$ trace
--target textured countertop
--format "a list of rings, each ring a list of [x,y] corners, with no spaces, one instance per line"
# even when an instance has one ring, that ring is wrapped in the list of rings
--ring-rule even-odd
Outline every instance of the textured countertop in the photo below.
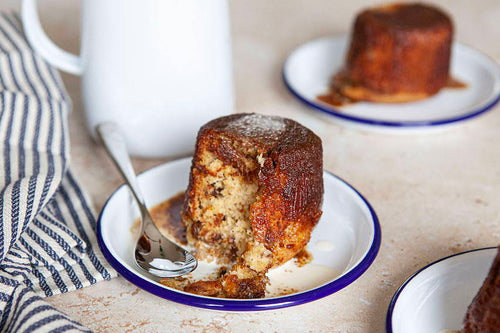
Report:
[[[347,32],[354,16],[361,8],[379,3],[374,1],[290,0],[231,0],[231,10],[237,111],[280,115],[296,119],[312,129],[322,138],[324,146],[324,167],[349,182],[365,196],[378,214],[383,232],[382,244],[377,259],[364,275],[346,288],[326,298],[297,307],[258,313],[227,313],[204,310],[173,303],[141,290],[120,277],[82,290],[49,298],[50,302],[96,332],[231,332],[383,332],[388,303],[401,283],[417,269],[441,257],[466,250],[500,244],[500,157],[498,145],[500,141],[500,106],[476,119],[449,130],[430,134],[398,135],[373,134],[340,126],[299,103],[286,89],[281,80],[281,67],[288,53],[305,42],[323,36]],[[63,78],[75,107],[70,119],[73,169],[85,185],[99,211],[107,198],[121,181],[102,151],[89,137],[84,127],[79,78],[64,74]],[[492,0],[468,1],[430,1],[439,5],[450,13],[455,23],[457,40],[477,48],[500,62],[499,24],[500,2]],[[40,11],[45,28],[58,44],[70,51],[78,52],[80,0],[45,0],[40,3]],[[140,172],[167,160],[135,160],[134,164]],[[17,8],[18,0],[7,0],[0,3],[0,9]]]

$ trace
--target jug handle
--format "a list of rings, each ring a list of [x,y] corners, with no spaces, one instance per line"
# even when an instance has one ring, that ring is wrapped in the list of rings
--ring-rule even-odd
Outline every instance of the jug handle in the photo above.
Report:
[[[74,74],[79,75],[82,73],[83,69],[81,57],[70,53],[59,48],[55,43],[51,41],[42,28],[37,11],[37,0],[23,0],[21,10],[22,21],[27,40],[32,47],[37,52],[50,64],[64,71]]]

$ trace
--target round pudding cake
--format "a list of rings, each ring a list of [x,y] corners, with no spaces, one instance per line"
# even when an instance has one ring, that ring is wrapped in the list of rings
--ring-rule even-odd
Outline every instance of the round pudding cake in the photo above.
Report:
[[[351,40],[344,68],[333,79],[333,87],[343,95],[355,101],[360,100],[387,103],[407,102],[423,99],[435,94],[447,84],[449,77],[450,57],[453,32],[452,22],[446,14],[433,6],[418,4],[394,4],[366,10],[362,12],[357,16],[351,36]]]
[[[322,146],[320,138],[311,131],[293,120],[256,114],[236,114],[212,120],[199,130],[182,216],[186,226],[188,243],[194,246],[197,258],[228,265],[227,271],[221,273],[219,278],[214,281],[199,281],[188,285],[183,290],[210,296],[237,298],[250,298],[263,297],[267,282],[266,271],[291,259],[304,249],[322,213],[321,208],[323,193]]]
[[[489,333],[498,332],[500,329],[500,248],[498,248],[497,253],[486,278],[467,310],[463,325],[462,333]]]

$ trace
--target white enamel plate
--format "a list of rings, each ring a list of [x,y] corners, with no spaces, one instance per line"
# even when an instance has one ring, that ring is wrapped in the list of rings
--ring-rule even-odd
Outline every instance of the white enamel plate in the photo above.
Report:
[[[490,109],[498,102],[500,95],[500,69],[494,61],[480,52],[468,46],[458,43],[453,44],[451,67],[451,76],[466,84],[467,88],[444,88],[436,95],[424,100],[415,102],[392,104],[360,102],[339,107],[335,107],[317,100],[317,96],[327,92],[331,78],[343,65],[348,44],[348,40],[345,36],[323,38],[309,42],[295,50],[288,58],[284,65],[283,72],[283,78],[286,85],[293,94],[302,102],[333,117],[331,119],[340,121],[345,124],[361,126],[366,130],[387,131],[405,131],[418,129],[443,128],[447,125],[456,124],[475,117]]]
[[[444,330],[460,330],[468,306],[484,281],[486,277],[497,251],[497,248],[486,248],[464,252],[453,255],[434,262],[421,269],[406,281],[399,289],[393,297],[387,314],[386,329],[388,333],[439,333]]]
[[[163,298],[188,305],[216,310],[235,311],[255,311],[282,308],[305,303],[327,296],[347,286],[361,276],[372,263],[379,249],[381,234],[380,227],[375,213],[368,203],[355,189],[331,173],[325,172],[324,177],[325,190],[322,216],[312,235],[307,250],[313,254],[313,262],[302,267],[291,267],[289,263],[270,272],[271,289],[294,289],[292,293],[287,295],[271,294],[267,298],[247,300],[224,299],[194,295],[166,287],[147,275],[135,265],[133,256],[134,238],[131,229],[138,215],[130,194],[127,188],[123,186],[114,192],[103,208],[98,221],[98,236],[99,244],[106,258],[121,275],[139,287]],[[139,182],[149,206],[158,204],[186,189],[191,162],[189,158],[162,164],[140,175]]]

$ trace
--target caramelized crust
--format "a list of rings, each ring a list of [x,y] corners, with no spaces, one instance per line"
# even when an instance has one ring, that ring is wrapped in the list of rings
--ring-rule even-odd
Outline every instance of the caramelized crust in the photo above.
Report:
[[[222,292],[215,292],[231,298],[252,298],[264,296],[266,281],[265,273],[271,268],[291,259],[306,246],[314,227],[320,218],[323,192],[321,140],[311,131],[292,120],[253,114],[236,114],[211,121],[200,129],[192,165],[189,184],[186,194],[182,216],[187,228],[188,243],[195,245],[197,258],[217,261],[223,264],[236,264],[221,280]],[[192,286],[203,290],[199,293],[206,294],[205,285],[199,284]]]
[[[217,297],[224,297],[224,295],[221,280],[216,280],[214,281],[196,281],[184,287],[183,290],[187,292],[195,294],[204,296]]]
[[[453,31],[452,23],[448,16],[435,7],[421,4],[395,4],[387,6],[378,7],[364,11],[357,16],[352,33],[351,42],[344,69],[335,76],[333,84],[344,95],[354,100],[363,100],[388,103],[412,101],[422,99],[435,94],[448,83],[451,47]]]
[[[224,297],[229,298],[250,299],[257,298],[261,298],[265,296],[265,292],[266,286],[268,282],[268,278],[263,274],[259,274],[250,278],[240,278],[234,274],[230,274],[224,277]]]
[[[494,333],[499,332],[500,328],[500,247],[491,267],[488,275],[479,291],[468,308],[464,321],[464,326],[461,333]]]

